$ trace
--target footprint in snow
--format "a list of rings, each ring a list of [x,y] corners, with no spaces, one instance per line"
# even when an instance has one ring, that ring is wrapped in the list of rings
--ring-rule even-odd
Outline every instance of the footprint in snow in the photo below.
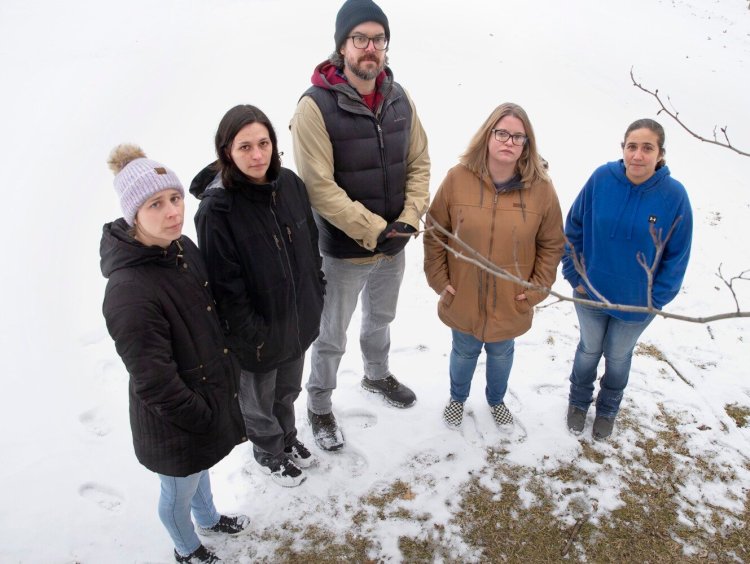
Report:
[[[347,426],[356,426],[360,428],[368,428],[376,425],[378,420],[376,414],[368,410],[359,408],[350,408],[352,409],[341,410],[337,410],[336,416],[341,420],[342,428],[346,429]]]
[[[329,452],[324,452],[318,455],[318,463],[312,470],[316,468],[320,471],[327,473],[338,468],[342,468],[347,476],[351,476],[356,477],[361,475],[369,468],[369,462],[364,452],[354,446],[350,442],[346,442],[343,448],[337,451]]]
[[[473,408],[469,406],[465,406],[463,422],[460,428],[460,431],[463,437],[471,444],[484,447],[486,444],[484,434]]]
[[[109,337],[106,329],[103,325],[95,329],[88,331],[79,337],[79,343],[83,346],[88,346],[96,344],[104,340]]]
[[[566,384],[543,384],[537,385],[533,387],[537,394],[542,395],[549,394],[553,394],[557,395],[562,390],[567,392],[568,386],[567,382]]]
[[[98,408],[93,408],[82,413],[78,416],[79,421],[88,431],[97,436],[102,437],[107,435],[111,432],[111,427]]]
[[[124,501],[122,496],[114,489],[104,485],[93,482],[89,482],[80,486],[78,490],[79,495],[93,502],[101,508],[108,511],[116,512],[120,510]]]
[[[98,361],[97,366],[97,372],[100,376],[102,381],[111,382],[117,382],[126,381],[129,377],[125,368],[121,362],[107,359]]]
[[[419,353],[428,352],[429,350],[429,346],[422,344],[418,344],[414,346],[402,347],[391,349],[391,354]]]

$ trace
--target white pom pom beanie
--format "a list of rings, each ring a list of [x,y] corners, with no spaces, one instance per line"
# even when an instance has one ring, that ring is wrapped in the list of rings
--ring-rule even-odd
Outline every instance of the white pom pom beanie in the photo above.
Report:
[[[184,198],[184,189],[175,173],[156,161],[146,158],[138,158],[129,162],[114,178],[114,186],[119,198],[123,216],[128,225],[132,226],[138,210],[151,196],[163,190],[170,189],[177,189]]]

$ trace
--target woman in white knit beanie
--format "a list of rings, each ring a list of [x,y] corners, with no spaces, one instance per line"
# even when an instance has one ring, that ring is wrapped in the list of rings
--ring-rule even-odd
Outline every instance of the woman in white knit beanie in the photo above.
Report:
[[[237,398],[239,364],[227,348],[208,283],[203,259],[194,243],[182,233],[184,214],[184,190],[176,175],[162,164],[147,158],[141,149],[130,144],[115,147],[108,162],[116,175],[114,183],[124,217],[104,226],[100,250],[102,274],[108,279],[103,306],[107,327],[129,374],[130,419],[135,452],[139,462],[159,476],[161,486],[158,513],[174,544],[174,557],[177,562],[219,562],[218,557],[201,543],[191,519],[191,511],[202,535],[221,533],[235,534],[247,527],[247,517],[220,515],[214,506],[208,469],[230,452],[234,445],[247,439]]]

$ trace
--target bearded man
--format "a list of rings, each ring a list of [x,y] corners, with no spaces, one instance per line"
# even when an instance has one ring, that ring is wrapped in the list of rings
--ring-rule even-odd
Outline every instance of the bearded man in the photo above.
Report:
[[[362,300],[361,347],[364,364],[363,389],[383,395],[389,404],[406,409],[417,401],[413,391],[399,382],[389,370],[390,324],[395,317],[399,291],[405,268],[404,247],[419,227],[419,221],[429,205],[429,157],[426,137],[409,94],[395,81],[386,60],[390,39],[389,21],[381,8],[370,0],[347,0],[336,15],[335,52],[314,70],[311,87],[302,95],[290,125],[297,171],[306,185],[319,229],[319,243],[327,285],[319,336],[312,346],[310,376],[307,383],[308,415],[317,445],[324,450],[338,450],[344,446],[344,438],[332,411],[332,395],[337,383],[337,371],[346,346],[346,333],[360,296]]]

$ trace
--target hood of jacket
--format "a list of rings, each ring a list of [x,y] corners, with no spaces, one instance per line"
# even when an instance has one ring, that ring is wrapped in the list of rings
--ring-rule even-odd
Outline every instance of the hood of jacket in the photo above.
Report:
[[[214,161],[206,166],[195,176],[190,185],[189,192],[198,199],[202,199],[206,191],[213,189],[223,189],[224,187],[221,179],[221,175],[217,169],[217,161]]]
[[[619,207],[619,213],[611,226],[610,237],[614,238],[618,228],[622,224],[627,227],[627,239],[632,239],[637,215],[640,208],[641,202],[645,195],[653,190],[666,178],[670,176],[670,171],[666,165],[655,171],[649,179],[640,184],[634,184],[627,176],[623,159],[607,163],[607,169],[623,187],[623,199]]]
[[[623,159],[607,163],[607,168],[614,177],[620,182],[632,189],[645,192],[654,189],[666,177],[670,176],[669,168],[665,165],[655,171],[653,175],[647,180],[640,184],[635,184],[627,177]]]
[[[163,266],[169,266],[177,264],[182,257],[182,246],[179,239],[171,243],[169,247],[165,249],[157,246],[146,246],[132,237],[128,232],[130,228],[123,218],[103,225],[103,232],[100,244],[100,265],[103,276],[108,279],[116,270],[147,264],[155,264]]]
[[[223,200],[227,200],[227,206],[230,199],[225,198],[227,192],[222,179],[221,173],[217,171],[216,162],[206,166],[195,176],[190,185],[189,192],[201,201],[208,196],[219,196]],[[278,186],[278,177],[264,184],[258,184],[253,182],[236,170],[232,170],[233,190],[254,201],[268,201]]]
[[[312,85],[328,90],[335,90],[342,93],[355,100],[361,100],[361,96],[358,93],[349,83],[346,77],[341,70],[327,60],[317,65],[312,75],[311,79]],[[390,89],[393,83],[393,73],[387,65],[376,78],[376,101],[375,106],[378,107]]]

